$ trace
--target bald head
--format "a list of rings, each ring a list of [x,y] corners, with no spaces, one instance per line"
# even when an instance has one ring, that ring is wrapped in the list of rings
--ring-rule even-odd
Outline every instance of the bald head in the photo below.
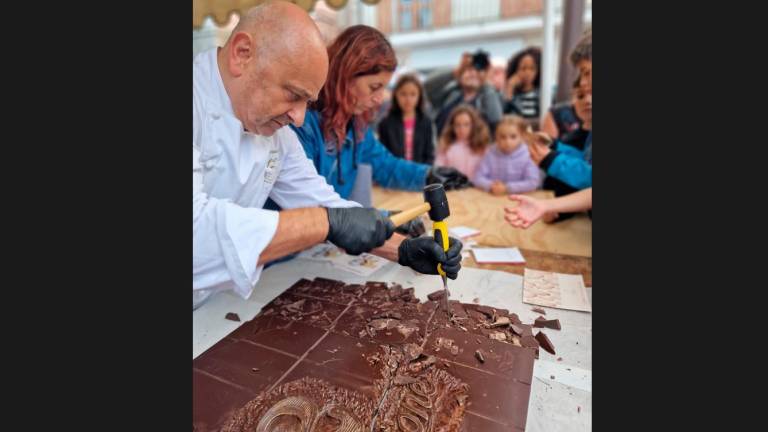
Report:
[[[328,55],[320,31],[309,15],[300,7],[285,1],[268,1],[245,12],[218,55],[219,69],[235,113],[247,130],[264,135],[271,135],[277,129],[291,123],[300,126],[303,122],[307,102],[316,99],[325,81],[328,70]]]
[[[318,27],[308,14],[300,7],[292,3],[284,1],[268,1],[245,12],[230,36],[227,45],[238,32],[244,32],[251,35],[255,39],[260,55],[269,58],[278,57],[317,56],[319,60],[327,59],[327,51]]]

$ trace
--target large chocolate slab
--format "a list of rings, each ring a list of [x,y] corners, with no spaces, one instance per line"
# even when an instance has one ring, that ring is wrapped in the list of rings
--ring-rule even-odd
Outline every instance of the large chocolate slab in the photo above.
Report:
[[[261,313],[229,335],[193,361],[194,401],[194,430],[313,430],[384,431],[407,430],[475,431],[524,430],[535,354],[538,345],[529,326],[521,323],[516,315],[505,310],[451,301],[449,314],[434,301],[420,303],[411,288],[371,281],[363,285],[346,285],[338,281],[318,278],[313,281],[302,279],[263,308]]]

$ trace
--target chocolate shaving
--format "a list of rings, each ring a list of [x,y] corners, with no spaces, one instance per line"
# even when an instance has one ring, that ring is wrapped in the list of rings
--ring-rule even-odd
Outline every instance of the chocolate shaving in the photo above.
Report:
[[[230,312],[226,314],[225,319],[229,320],[234,321],[240,322],[241,321],[238,315],[238,314]]]
[[[537,313],[544,315],[546,315],[546,311],[543,309],[539,307],[535,307],[531,309],[531,310]]]
[[[483,350],[479,350],[479,349],[475,351],[475,355],[480,362],[483,363],[485,362],[485,358],[482,351]]]
[[[505,326],[510,325],[511,323],[510,319],[507,317],[502,316],[497,318],[496,321],[491,324],[490,325],[491,328]]]

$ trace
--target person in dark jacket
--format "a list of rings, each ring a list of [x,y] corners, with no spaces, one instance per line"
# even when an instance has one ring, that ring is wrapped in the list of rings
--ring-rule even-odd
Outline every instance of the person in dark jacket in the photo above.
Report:
[[[416,76],[408,74],[400,77],[394,89],[391,107],[388,114],[378,126],[379,141],[395,156],[408,160],[431,165],[435,158],[434,127],[431,119],[425,112],[423,88]]]

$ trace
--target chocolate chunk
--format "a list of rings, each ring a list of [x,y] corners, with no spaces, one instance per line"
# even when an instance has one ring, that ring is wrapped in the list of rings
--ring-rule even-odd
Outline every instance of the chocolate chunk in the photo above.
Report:
[[[445,297],[446,293],[444,289],[439,290],[431,293],[427,295],[427,298],[431,301],[437,301],[441,300]]]
[[[314,281],[303,279],[265,306],[255,319],[246,323],[193,361],[193,430],[253,431],[264,416],[279,413],[290,401],[285,397],[297,397],[320,412],[332,404],[337,407],[331,416],[317,417],[316,430],[334,430],[346,423],[354,430],[396,430],[398,426],[426,430],[429,422],[434,430],[524,430],[534,361],[539,345],[529,326],[520,324],[518,316],[506,310],[452,300],[448,311],[439,310],[439,301],[444,292],[440,289],[425,303],[419,302],[411,288],[377,282],[354,285],[317,277]],[[289,429],[297,425],[293,418],[285,418],[272,426]],[[420,392],[428,388],[437,390],[427,401]],[[527,336],[528,349],[522,348],[521,339]],[[404,414],[410,415],[402,425],[398,423]],[[473,410],[464,415],[468,403]],[[419,405],[423,399],[430,407]],[[419,412],[408,412],[418,406]]]
[[[510,327],[511,330],[516,334],[522,337],[524,329],[519,325],[515,324],[511,324]]]
[[[535,338],[539,343],[542,348],[551,354],[555,355],[555,350],[553,345],[549,338],[541,331],[536,334]]]
[[[479,304],[479,297],[478,299],[477,297],[473,299],[472,302],[476,304]]]
[[[225,318],[228,320],[240,322],[241,321],[238,315],[238,314],[230,312],[226,314]]]
[[[546,315],[546,311],[543,309],[539,307],[535,307],[531,309],[533,311],[543,315]]]
[[[560,319],[547,320],[543,317],[539,316],[534,322],[533,326],[539,328],[544,328],[544,327],[557,330],[561,330],[561,326],[559,320]]]

